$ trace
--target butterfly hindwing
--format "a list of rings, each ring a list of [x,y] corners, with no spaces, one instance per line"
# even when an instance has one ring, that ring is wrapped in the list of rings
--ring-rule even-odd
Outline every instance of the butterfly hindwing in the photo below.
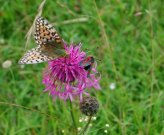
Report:
[[[41,47],[39,46],[37,47],[32,49],[26,52],[22,59],[20,59],[19,64],[34,64],[48,61],[54,59],[54,57],[51,57],[47,55],[42,54]]]

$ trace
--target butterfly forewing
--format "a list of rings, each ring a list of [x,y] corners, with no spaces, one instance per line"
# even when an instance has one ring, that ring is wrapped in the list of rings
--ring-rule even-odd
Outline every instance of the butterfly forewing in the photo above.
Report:
[[[36,41],[37,44],[40,45],[46,44],[47,45],[52,44],[57,48],[62,48],[60,49],[64,48],[64,42],[63,40],[59,35],[54,27],[50,24],[49,23],[47,20],[42,17],[38,17],[36,20],[35,27],[35,32],[34,37]]]
[[[53,59],[55,58],[47,55],[42,54],[40,46],[37,47],[32,49],[26,52],[22,59],[20,59],[19,64],[34,64],[43,62],[48,61]]]

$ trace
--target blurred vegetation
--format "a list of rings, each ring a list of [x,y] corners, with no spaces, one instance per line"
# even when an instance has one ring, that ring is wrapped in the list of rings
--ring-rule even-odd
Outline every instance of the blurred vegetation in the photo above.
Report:
[[[100,109],[96,117],[88,131],[88,135],[101,135],[105,134],[118,135],[164,135],[164,60],[163,56],[164,28],[163,19],[164,15],[162,11],[163,7],[163,1],[139,0],[132,1],[130,0],[110,0],[98,1],[78,0],[74,1],[58,0],[47,0],[43,12],[43,16],[53,23],[55,27],[65,40],[69,43],[73,42],[76,43],[82,42],[82,49],[87,49],[87,53],[102,61],[97,61],[99,70],[102,76],[101,83],[102,91],[89,90],[91,93],[96,96],[100,104]],[[46,67],[46,63],[34,65],[26,65],[23,67],[17,64],[18,60],[21,58],[25,51],[35,46],[34,39],[32,39],[26,50],[25,48],[25,35],[31,26],[41,0],[0,0],[0,61],[1,65],[0,72],[0,134],[5,135],[22,135],[29,134],[33,135],[70,134],[74,134],[72,127],[72,123],[70,116],[69,104],[59,100],[54,102],[48,93],[43,93],[44,86],[42,84],[42,70]],[[76,120],[78,127],[83,127],[86,122],[79,122],[79,119],[82,115],[79,110],[76,100],[73,104]],[[2,67],[2,63],[9,59],[12,63],[11,67],[6,69]],[[37,110],[39,111],[30,110],[17,106],[12,106],[12,104],[16,104]],[[115,84],[116,88],[112,91],[110,87],[111,82]],[[109,128],[104,125],[109,123]],[[49,117],[45,114],[52,115]],[[107,133],[103,132],[107,129]]]

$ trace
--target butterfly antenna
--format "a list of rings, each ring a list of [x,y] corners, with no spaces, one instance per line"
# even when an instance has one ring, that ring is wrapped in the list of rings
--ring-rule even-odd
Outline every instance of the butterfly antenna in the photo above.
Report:
[[[101,62],[101,60],[97,58],[94,59]],[[96,47],[97,51],[100,47],[98,46]]]
[[[97,58],[94,59],[101,62],[101,60]]]
[[[43,8],[45,4],[46,0],[43,0],[41,4],[39,6],[37,15],[36,15],[32,25],[27,33],[25,37],[26,39],[25,48],[27,48],[27,44],[28,45],[31,38],[32,33],[34,32],[34,28],[37,17],[42,15]]]
[[[92,52],[91,51],[90,52],[88,48],[83,49],[87,52],[86,53]],[[101,62],[101,60],[97,58],[94,57],[94,59]],[[99,46],[95,47],[98,49],[99,49]]]
[[[83,49],[86,51],[89,49],[87,48]]]
[[[88,50],[90,49],[86,48],[84,49],[87,55],[89,52],[92,52]]]
[[[99,49],[101,47],[97,46],[96,49]]]

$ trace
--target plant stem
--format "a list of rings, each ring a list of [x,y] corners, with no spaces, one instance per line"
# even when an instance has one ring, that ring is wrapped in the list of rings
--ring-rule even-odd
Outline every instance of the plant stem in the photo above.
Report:
[[[84,134],[87,130],[92,118],[92,116],[89,116],[88,122],[87,123],[84,128],[79,135],[80,135]]]
[[[75,129],[75,134],[77,135],[77,127],[74,115],[72,105],[71,99],[70,101],[70,110],[72,121],[73,121],[73,125]]]

